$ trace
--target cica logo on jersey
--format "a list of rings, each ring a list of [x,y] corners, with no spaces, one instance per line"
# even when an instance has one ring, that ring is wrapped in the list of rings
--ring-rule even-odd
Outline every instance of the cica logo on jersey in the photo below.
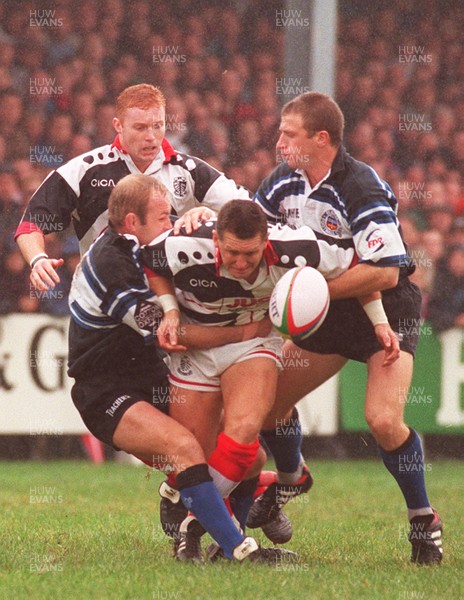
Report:
[[[113,179],[100,179],[102,180],[96,179],[92,179],[90,183],[91,187],[115,187],[115,183]]]

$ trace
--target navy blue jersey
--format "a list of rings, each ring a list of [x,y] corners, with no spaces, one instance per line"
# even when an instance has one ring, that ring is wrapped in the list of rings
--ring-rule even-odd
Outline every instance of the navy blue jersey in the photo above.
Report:
[[[71,319],[69,339],[69,376],[74,377],[89,377],[95,373],[105,373],[108,378],[112,372],[118,375],[142,373],[145,368],[165,370],[159,349],[155,342],[155,331],[164,313],[148,286],[148,282],[139,259],[140,248],[137,239],[130,235],[120,235],[108,228],[96,241],[85,255],[75,272],[69,296]]]
[[[318,238],[340,246],[353,245],[359,261],[379,266],[401,266],[407,275],[415,270],[402,239],[397,213],[397,201],[389,185],[381,179],[370,166],[351,157],[341,146],[330,170],[325,178],[312,188],[304,171],[300,169],[292,169],[285,163],[278,166],[263,182],[256,193],[254,200],[259,203],[271,223],[286,223],[295,229],[305,225],[311,227]]]

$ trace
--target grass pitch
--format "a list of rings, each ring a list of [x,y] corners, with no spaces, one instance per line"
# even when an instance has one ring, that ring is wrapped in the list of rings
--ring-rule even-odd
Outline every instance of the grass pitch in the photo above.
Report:
[[[156,600],[167,599],[250,600],[414,599],[459,600],[464,598],[464,521],[463,517],[464,462],[436,462],[428,466],[427,478],[430,497],[445,522],[444,543],[445,557],[441,567],[418,567],[409,563],[410,547],[407,537],[408,529],[402,497],[393,480],[378,461],[320,462],[310,464],[316,482],[311,492],[292,501],[286,509],[294,525],[294,536],[287,546],[300,554],[300,563],[276,566],[235,564],[223,562],[201,566],[178,564],[172,559],[170,543],[159,526],[157,488],[163,477],[144,468],[108,463],[98,467],[85,462],[1,463],[0,600]],[[256,537],[265,545],[265,537],[259,532]]]

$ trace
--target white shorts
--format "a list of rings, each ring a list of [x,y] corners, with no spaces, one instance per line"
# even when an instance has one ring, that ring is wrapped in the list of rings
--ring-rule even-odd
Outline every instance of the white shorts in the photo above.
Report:
[[[254,358],[268,358],[275,361],[278,368],[282,368],[281,358],[282,354],[283,339],[276,332],[272,332],[266,337],[254,338],[250,340],[205,350],[193,350],[183,353],[172,353],[170,357],[170,373],[169,377],[170,383],[182,388],[200,391],[213,392],[221,391],[220,378],[223,372],[232,365]]]

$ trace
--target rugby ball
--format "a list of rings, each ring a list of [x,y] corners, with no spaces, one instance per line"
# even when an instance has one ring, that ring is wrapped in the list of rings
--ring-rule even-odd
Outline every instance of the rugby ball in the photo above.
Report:
[[[276,284],[271,295],[269,312],[271,321],[278,332],[285,336],[301,340],[310,336],[321,326],[327,314],[330,302],[329,292],[327,283],[322,274],[314,268],[305,266],[290,269]]]

